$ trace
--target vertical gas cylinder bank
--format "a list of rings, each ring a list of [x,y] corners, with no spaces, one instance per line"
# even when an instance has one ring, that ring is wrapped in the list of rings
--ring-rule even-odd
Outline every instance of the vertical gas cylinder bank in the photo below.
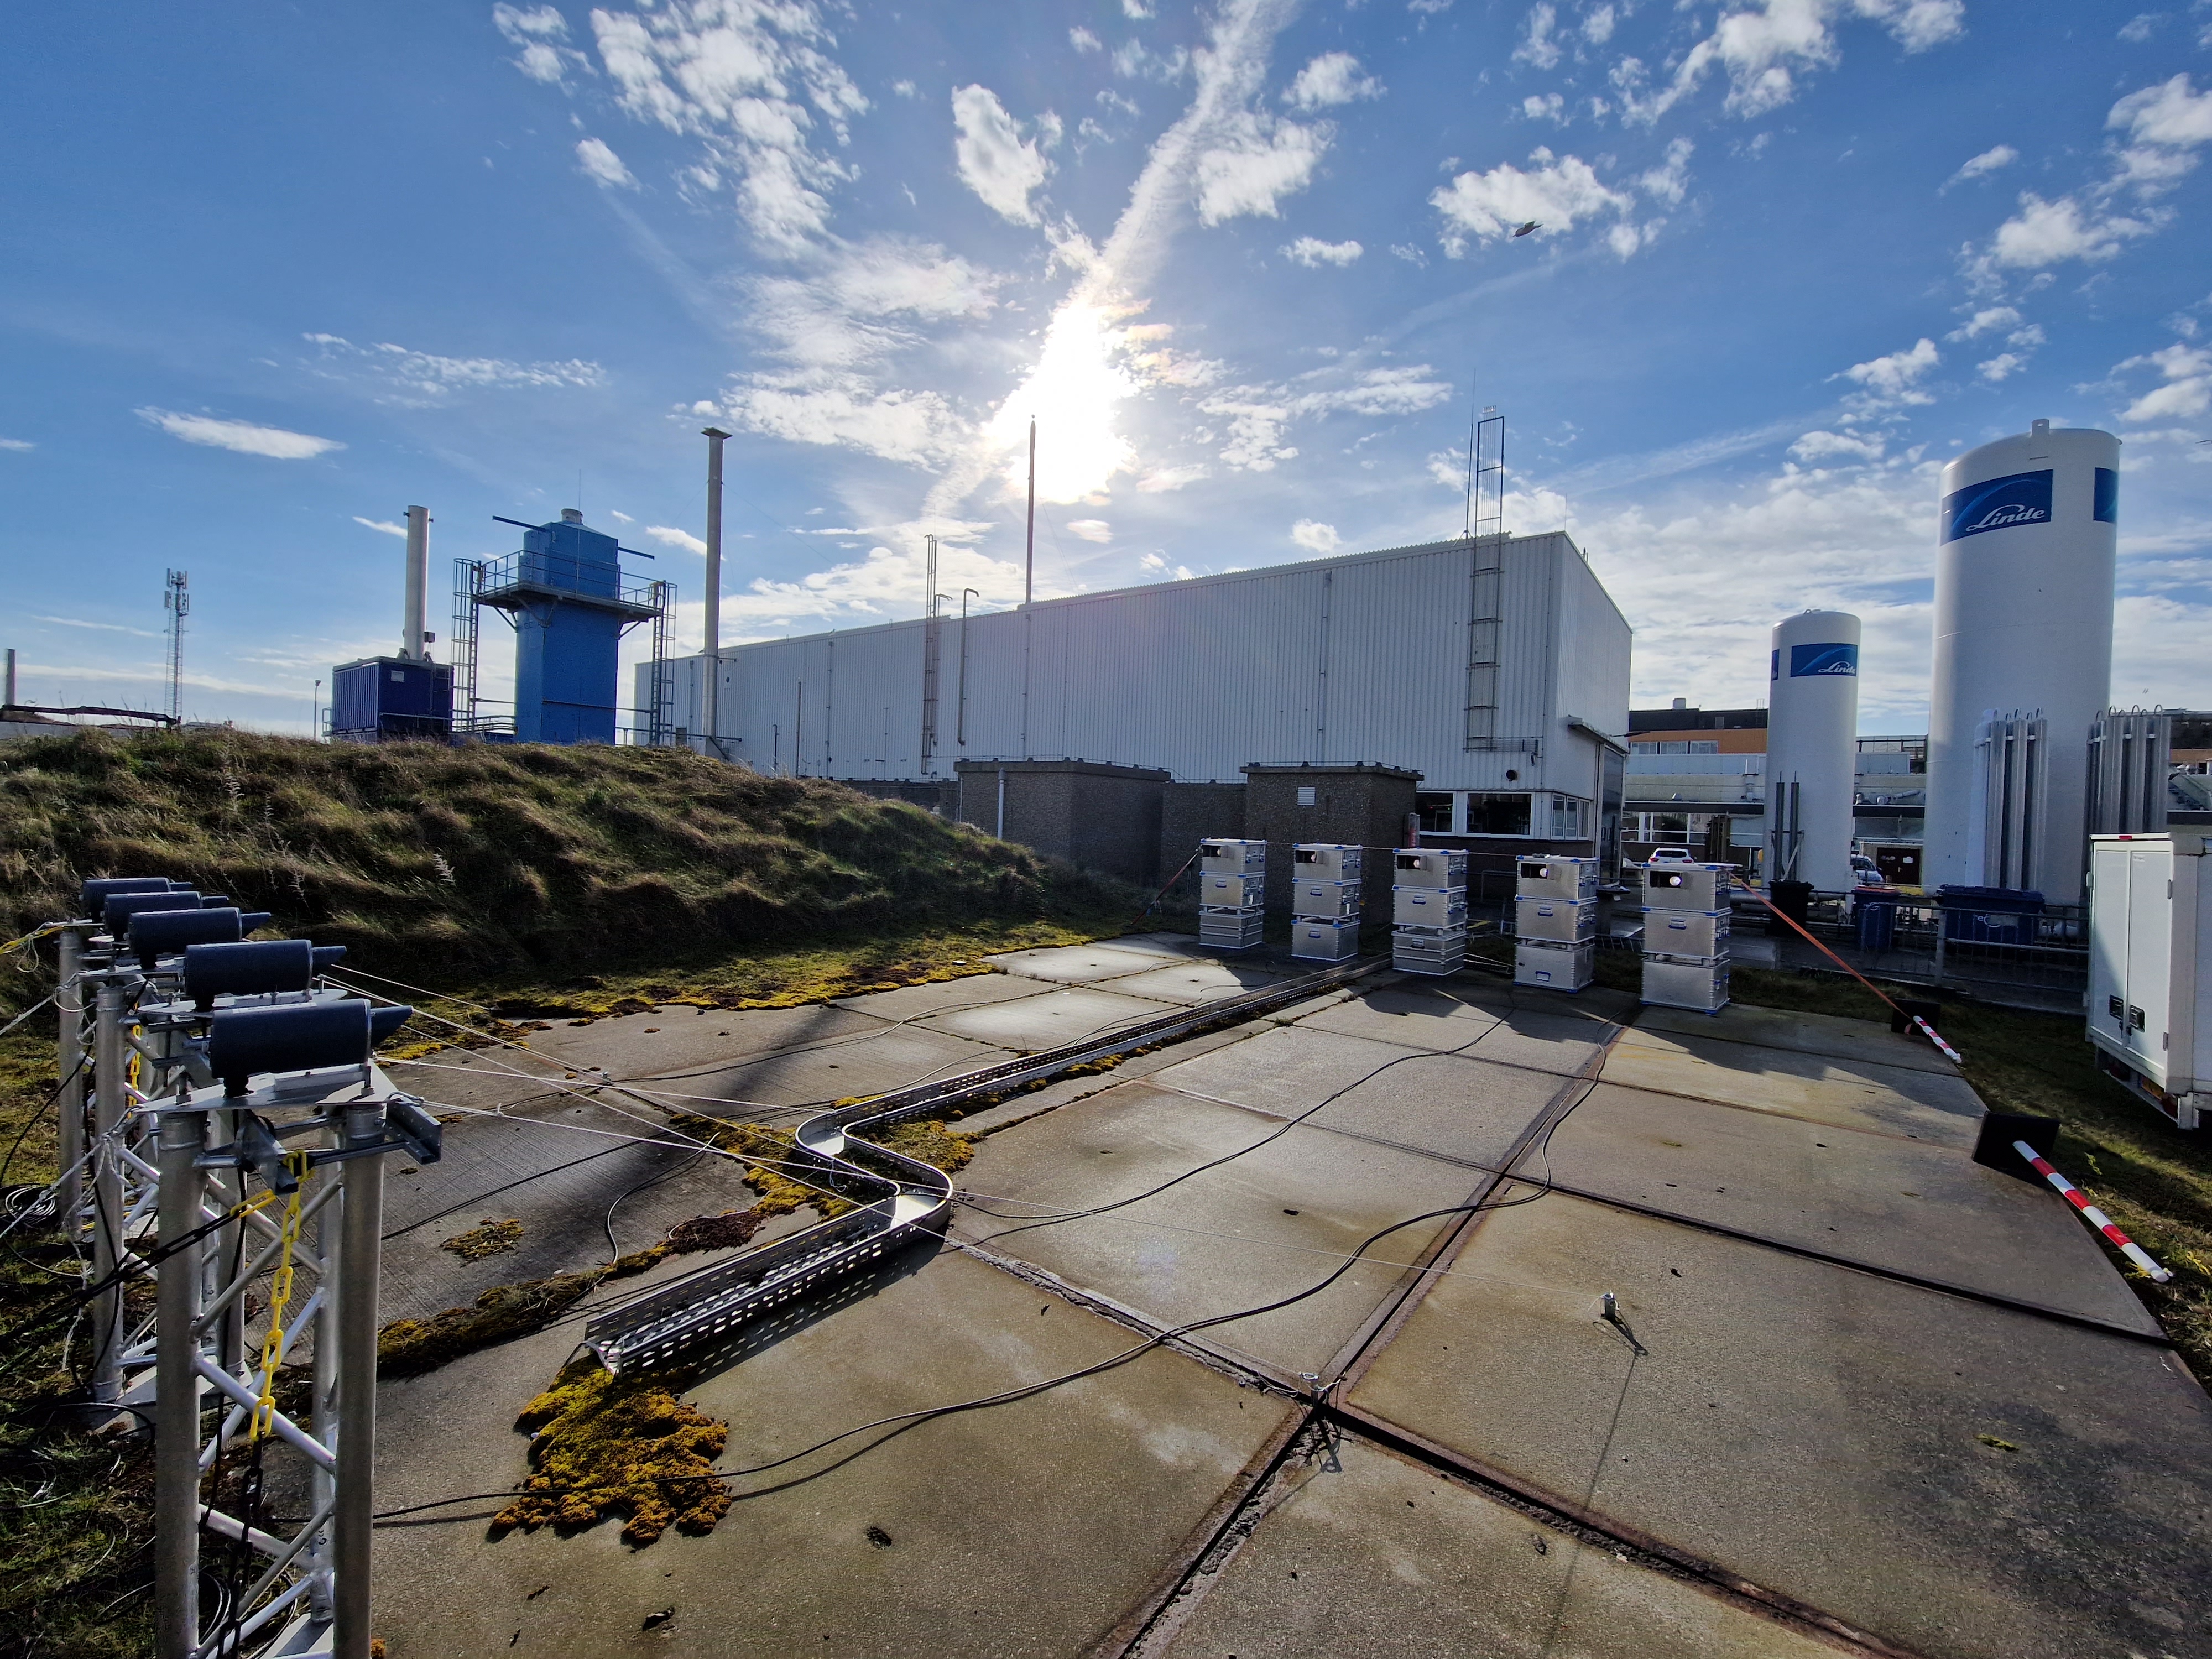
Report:
[[[1782,621],[1772,629],[1766,785],[1767,878],[1795,879],[1825,891],[1848,891],[1854,886],[1850,861],[1856,750],[1857,669],[1861,626],[1858,617],[1840,611],[1810,611]]]
[[[2029,432],[1981,446],[1950,463],[1943,471],[1936,576],[1923,880],[1928,884],[2036,888],[2055,902],[2075,902],[2081,894],[2088,730],[2109,702],[2120,442],[2103,430],[2058,429],[2039,419]]]

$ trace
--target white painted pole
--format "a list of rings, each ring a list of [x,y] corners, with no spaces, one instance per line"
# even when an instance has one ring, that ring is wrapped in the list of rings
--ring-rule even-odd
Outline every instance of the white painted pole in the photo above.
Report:
[[[719,627],[721,590],[721,556],[724,441],[732,434],[711,427],[702,431],[709,441],[707,508],[703,668],[706,677],[702,703],[702,720],[709,753],[722,755],[719,720],[719,688],[720,684]]]
[[[425,660],[425,641],[428,570],[428,527],[430,521],[426,507],[410,506],[406,508],[406,566],[401,656],[414,661]]]

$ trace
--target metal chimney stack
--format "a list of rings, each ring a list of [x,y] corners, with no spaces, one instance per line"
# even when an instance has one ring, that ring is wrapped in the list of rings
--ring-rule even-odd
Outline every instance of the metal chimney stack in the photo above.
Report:
[[[428,528],[430,518],[425,507],[410,505],[406,510],[406,576],[401,656],[413,661],[427,661],[425,639],[428,574]]]

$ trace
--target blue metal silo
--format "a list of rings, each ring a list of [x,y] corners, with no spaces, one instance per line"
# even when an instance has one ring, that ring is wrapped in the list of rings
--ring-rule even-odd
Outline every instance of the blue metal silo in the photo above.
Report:
[[[569,507],[558,521],[525,529],[521,551],[481,563],[469,599],[504,611],[518,631],[514,732],[519,741],[564,744],[617,741],[619,642],[629,628],[666,614],[665,584],[623,580],[617,538],[585,526],[580,511]]]

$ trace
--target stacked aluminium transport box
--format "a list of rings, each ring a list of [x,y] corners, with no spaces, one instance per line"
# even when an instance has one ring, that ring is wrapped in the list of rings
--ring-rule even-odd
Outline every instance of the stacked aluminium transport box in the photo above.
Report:
[[[1203,946],[1234,951],[1255,948],[1262,942],[1267,842],[1263,840],[1214,839],[1203,842],[1200,849],[1200,943]]]
[[[1413,848],[1395,852],[1393,890],[1393,968],[1401,971],[1440,975],[1457,972],[1463,966],[1468,925],[1468,858],[1463,851]]]
[[[1577,993],[1594,979],[1599,865],[1595,858],[1546,857],[1519,860],[1516,871],[1515,983]]]
[[[1301,843],[1293,848],[1292,957],[1332,962],[1358,956],[1362,921],[1363,848],[1352,844]]]
[[[1644,871],[1644,908],[1642,1002],[1715,1013],[1729,1000],[1730,892],[1735,867],[1729,863],[1648,865]]]

